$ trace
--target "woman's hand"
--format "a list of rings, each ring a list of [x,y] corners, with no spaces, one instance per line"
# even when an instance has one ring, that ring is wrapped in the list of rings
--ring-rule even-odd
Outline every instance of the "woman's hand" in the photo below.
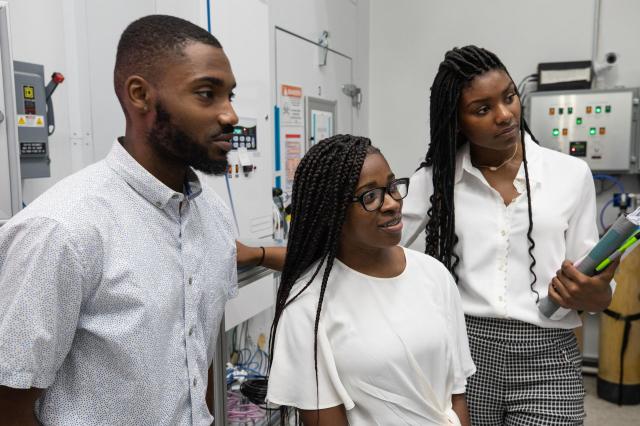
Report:
[[[305,426],[348,426],[348,422],[344,405],[340,405],[338,406],[324,409],[314,410],[299,410],[302,421]]]
[[[239,267],[248,266],[261,266],[278,271],[282,271],[284,265],[286,253],[286,247],[255,247],[247,246],[236,240],[237,254],[237,264]]]
[[[619,264],[619,260],[615,261],[599,274],[592,277],[590,277],[582,273],[570,262],[565,260],[555,276],[552,280],[549,286],[549,297],[560,306],[571,309],[592,312],[599,312],[607,308],[611,302],[612,294],[610,283]]]

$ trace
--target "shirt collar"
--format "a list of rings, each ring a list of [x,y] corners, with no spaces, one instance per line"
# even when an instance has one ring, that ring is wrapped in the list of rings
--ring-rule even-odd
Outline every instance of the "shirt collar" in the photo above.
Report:
[[[118,140],[116,140],[106,158],[107,165],[115,172],[130,186],[144,198],[159,208],[164,209],[171,199],[182,201],[185,199],[192,200],[202,193],[202,187],[199,179],[195,172],[190,168],[188,169],[184,186],[184,193],[179,193],[173,190],[160,181],[135,160],[124,148]]]
[[[536,185],[540,185],[542,176],[541,171],[542,167],[541,160],[541,147],[531,139],[530,134],[525,134],[525,146],[527,161],[530,183]],[[454,178],[454,183],[458,184],[462,178],[465,171],[466,172],[476,176],[479,172],[478,169],[471,164],[470,151],[469,143],[465,143],[459,150],[456,157],[456,166]],[[520,192],[520,186],[526,184],[524,165],[522,163],[514,181],[514,185],[516,185],[516,189]]]

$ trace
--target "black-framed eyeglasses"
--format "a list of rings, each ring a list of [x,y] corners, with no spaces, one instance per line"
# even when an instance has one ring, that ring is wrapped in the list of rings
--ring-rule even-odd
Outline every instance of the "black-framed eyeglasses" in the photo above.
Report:
[[[389,194],[394,200],[401,200],[407,196],[409,184],[409,178],[400,178],[392,181],[385,187],[379,187],[368,190],[357,196],[353,197],[352,202],[359,202],[365,210],[371,212],[379,209],[383,205],[385,194]]]

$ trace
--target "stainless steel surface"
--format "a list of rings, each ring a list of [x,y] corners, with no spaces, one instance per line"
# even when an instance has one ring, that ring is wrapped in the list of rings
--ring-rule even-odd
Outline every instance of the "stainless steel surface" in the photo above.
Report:
[[[226,425],[227,414],[226,379],[227,347],[224,316],[223,314],[220,326],[213,363],[212,376],[210,379],[213,384],[213,404],[214,426],[222,426]],[[274,271],[264,267],[252,267],[248,268],[243,268],[238,270],[238,286],[241,288],[258,280],[263,277],[274,273]]]
[[[239,289],[263,277],[274,273],[274,271],[264,267],[255,267],[238,269],[238,283]]]
[[[543,146],[568,154],[572,146],[572,142],[581,142],[586,149],[584,155],[576,157],[586,161],[593,171],[620,173],[634,173],[638,170],[636,162],[632,160],[637,154],[638,136],[637,107],[632,100],[638,96],[638,89],[629,88],[625,89],[573,91],[536,92],[530,95],[528,109],[528,122],[533,133]],[[611,112],[605,111],[608,106]],[[596,108],[600,108],[600,112],[596,112]],[[577,123],[580,117],[582,123]],[[589,113],[586,108],[591,108]]]
[[[225,328],[224,319],[224,314],[222,318],[219,331],[213,363],[212,376],[210,379],[213,384],[212,401],[214,420],[214,426],[225,426],[227,416],[226,379],[226,357],[227,349]]]

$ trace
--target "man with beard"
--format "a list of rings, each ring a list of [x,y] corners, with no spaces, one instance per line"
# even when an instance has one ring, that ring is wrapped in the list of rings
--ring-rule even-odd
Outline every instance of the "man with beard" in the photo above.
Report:
[[[203,29],[175,17],[153,15],[132,22],[122,34],[118,47],[114,76],[115,90],[126,117],[126,135],[118,139],[105,159],[59,182],[0,229],[0,424],[150,424],[157,425],[210,424],[212,420],[205,401],[207,378],[225,302],[237,292],[235,237],[230,214],[216,194],[200,182],[193,168],[209,174],[225,172],[233,126],[238,120],[231,103],[235,81],[230,64],[218,41]]]

